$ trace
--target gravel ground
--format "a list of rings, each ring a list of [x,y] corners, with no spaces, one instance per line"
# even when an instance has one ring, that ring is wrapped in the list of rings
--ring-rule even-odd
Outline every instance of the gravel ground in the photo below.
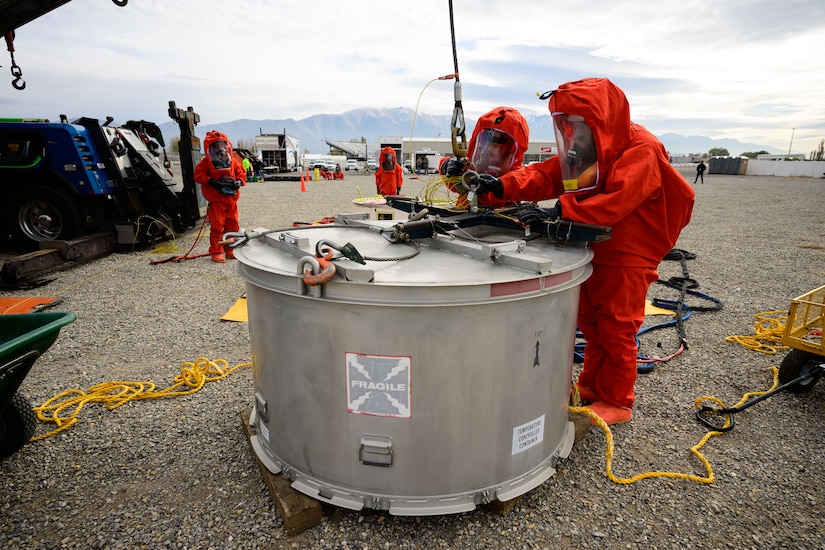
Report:
[[[436,548],[825,548],[825,532],[819,527],[825,508],[819,475],[825,468],[825,439],[820,431],[825,417],[825,384],[806,394],[780,393],[738,415],[735,429],[709,441],[702,449],[716,476],[711,485],[685,479],[653,478],[626,485],[612,482],[605,473],[606,436],[596,427],[577,443],[555,476],[522,497],[506,516],[486,510],[438,517],[398,517],[375,511],[353,512],[324,504],[322,524],[294,536],[287,535],[241,427],[239,414],[252,405],[252,372],[246,367],[190,396],[134,402],[110,411],[95,403],[83,409],[76,425],[57,435],[30,444],[0,464],[0,548],[346,548],[379,549]],[[689,451],[708,431],[694,419],[694,400],[710,394],[733,406],[745,392],[768,389],[772,382],[770,366],[778,366],[786,352],[768,356],[725,341],[727,335],[752,334],[755,313],[788,308],[791,299],[825,283],[825,181],[808,179],[708,175],[698,186],[693,220],[676,246],[697,255],[686,263],[701,292],[724,302],[721,312],[696,313],[684,324],[689,350],[638,378],[633,422],[614,428],[613,473],[622,479],[656,469],[705,476],[704,466]],[[56,343],[37,362],[20,390],[36,406],[60,392],[115,380],[153,381],[160,389],[170,385],[184,363],[204,356],[234,365],[251,360],[247,325],[217,320],[245,290],[231,263],[216,265],[206,258],[152,267],[150,260],[169,255],[127,250],[53,272],[54,281],[40,289],[1,294],[60,296],[64,301],[54,309],[76,312],[78,320],[62,330]],[[341,182],[310,182],[302,194],[297,182],[249,183],[240,202],[242,226],[276,228],[359,209],[351,204],[359,188],[371,195],[371,178],[349,175]],[[642,336],[643,352],[665,355],[677,347],[676,330],[665,329]],[[663,278],[681,275],[680,263],[665,261],[659,269]],[[188,250],[198,233],[193,230],[176,239],[181,253]],[[655,284],[650,295],[675,299],[674,292]],[[405,193],[416,193],[422,182],[406,175]],[[688,305],[706,305],[691,296]],[[194,251],[206,252],[205,240]],[[51,428],[42,423],[38,435]]]

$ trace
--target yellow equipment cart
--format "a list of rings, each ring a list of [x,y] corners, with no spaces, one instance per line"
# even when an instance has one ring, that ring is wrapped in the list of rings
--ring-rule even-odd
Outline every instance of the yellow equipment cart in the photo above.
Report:
[[[792,300],[782,340],[783,344],[792,348],[780,365],[779,374],[779,383],[784,384],[805,376],[809,375],[787,389],[796,393],[808,392],[812,389],[825,369],[825,350],[823,346],[822,333],[825,322],[825,285]]]

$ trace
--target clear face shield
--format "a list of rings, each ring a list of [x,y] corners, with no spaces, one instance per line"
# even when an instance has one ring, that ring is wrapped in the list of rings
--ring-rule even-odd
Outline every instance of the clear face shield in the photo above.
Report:
[[[597,156],[595,144],[592,132],[582,116],[554,113],[553,118],[564,187],[566,191],[572,191],[590,188],[595,186],[597,178]]]
[[[216,141],[211,143],[209,147],[208,154],[211,160],[213,167],[219,170],[231,168],[231,151],[228,145],[225,141]]]
[[[381,165],[384,170],[389,171],[394,169],[395,162],[393,156],[389,153],[384,153],[381,158]]]
[[[478,135],[471,156],[477,172],[489,174],[498,177],[510,170],[518,147],[513,137],[506,133],[495,129],[484,129]]]

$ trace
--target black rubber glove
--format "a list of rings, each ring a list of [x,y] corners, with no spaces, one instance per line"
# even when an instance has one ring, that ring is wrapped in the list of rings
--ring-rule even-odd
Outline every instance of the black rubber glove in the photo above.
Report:
[[[500,180],[496,177],[486,173],[478,174],[478,177],[475,183],[477,185],[476,192],[479,195],[491,193],[498,198],[502,198],[503,194],[503,186]]]
[[[397,188],[396,193],[396,195],[401,195],[401,188]]]
[[[560,203],[557,202],[557,206],[550,208],[538,208],[525,211],[519,214],[519,221],[525,225],[531,225],[535,223],[547,220],[551,221],[561,218],[561,208]]]
[[[468,165],[464,162],[456,158],[452,158],[447,160],[442,167],[443,173],[445,176],[452,177],[461,176],[465,170]]]

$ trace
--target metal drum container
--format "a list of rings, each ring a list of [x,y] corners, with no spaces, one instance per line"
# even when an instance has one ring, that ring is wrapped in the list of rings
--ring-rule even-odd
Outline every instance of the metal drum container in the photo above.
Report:
[[[559,247],[542,238],[526,241],[504,230],[485,227],[408,242],[390,243],[378,232],[392,221],[350,219],[339,216],[334,224],[252,232],[263,235],[236,248],[236,270],[246,281],[255,393],[252,445],[259,459],[274,473],[280,472],[298,490],[321,501],[354,510],[371,508],[397,515],[432,515],[464,512],[496,499],[506,501],[528,492],[553,475],[557,461],[568,456],[573,443],[573,428],[567,413],[571,382],[579,285],[591,274],[589,247]],[[316,251],[327,243],[352,246],[365,260],[365,265],[342,257],[333,259],[337,272],[327,283],[309,286],[302,277]]]

